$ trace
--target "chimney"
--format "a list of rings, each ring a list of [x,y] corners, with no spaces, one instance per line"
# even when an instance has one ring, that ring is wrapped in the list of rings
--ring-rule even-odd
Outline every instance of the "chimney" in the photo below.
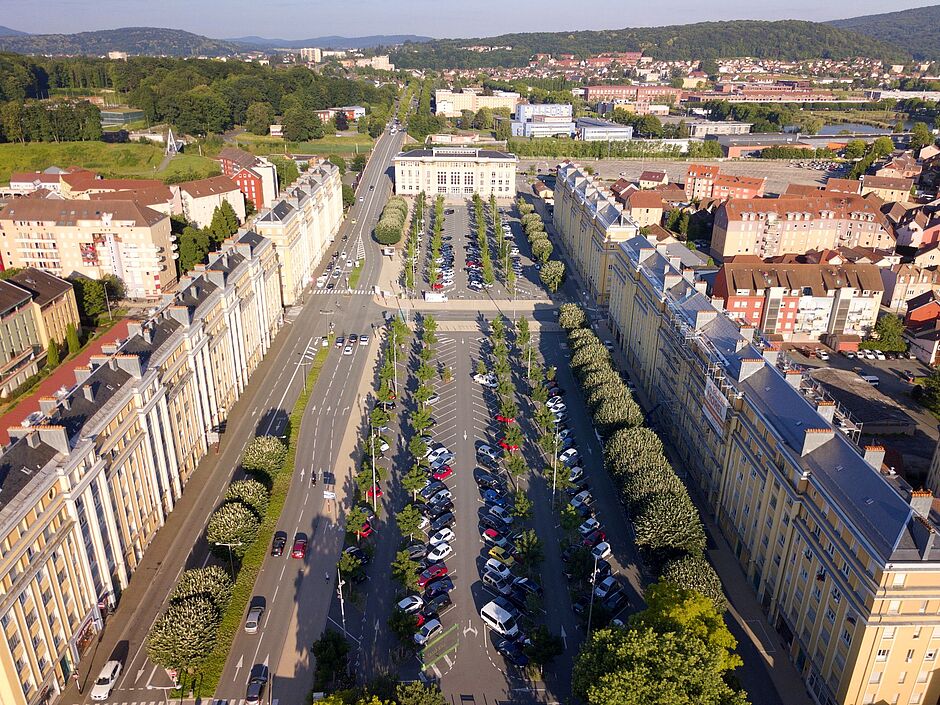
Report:
[[[662,288],[664,292],[668,291],[677,285],[682,281],[682,277],[679,273],[666,272],[663,278]]]
[[[800,456],[804,456],[813,451],[819,448],[834,437],[834,431],[830,428],[806,428],[804,434],[803,446],[800,452]]]
[[[138,321],[135,321],[128,323],[128,338],[133,337],[141,334],[142,328],[142,324]]]
[[[760,370],[764,366],[765,362],[762,358],[744,358],[740,360],[740,366],[738,374],[737,381],[741,382],[745,380],[753,374]]]
[[[799,388],[800,384],[802,380],[802,373],[798,370],[787,370],[785,373],[786,380],[790,386],[796,389]]]
[[[95,399],[95,393],[92,385],[88,384],[84,384],[82,387],[82,391],[84,398],[90,402],[94,403]]]
[[[143,327],[141,334],[144,341],[150,346],[153,342],[154,337],[153,334],[153,324],[149,323]]]
[[[54,412],[57,405],[57,401],[55,397],[44,396],[39,399],[40,412],[44,415],[48,416]]]
[[[697,310],[695,313],[695,329],[699,330],[712,321],[717,317],[718,313],[715,309],[708,309],[706,310]]]
[[[920,560],[928,560],[936,540],[936,532],[928,520],[916,513],[910,525],[912,537],[920,555]]]
[[[933,503],[933,496],[931,490],[915,490],[911,492],[910,505],[914,512],[925,519],[929,518],[930,511]]]
[[[109,343],[102,345],[101,350],[104,355],[112,355],[116,354],[118,350],[118,346],[114,343]]]
[[[28,433],[25,437],[27,444],[30,448],[37,448],[40,442],[40,437],[38,433]]]
[[[119,369],[123,370],[136,379],[140,379],[142,375],[142,368],[140,358],[136,355],[125,354],[116,356],[113,359]]]
[[[884,462],[886,452],[884,447],[879,445],[866,445],[864,448],[864,458],[867,463],[872,466],[875,470],[880,471]]]
[[[91,369],[86,366],[81,367],[76,367],[74,370],[76,381],[77,384],[81,384],[91,376]]]
[[[778,348],[767,346],[762,352],[764,359],[772,366],[776,366],[780,352]]]
[[[835,410],[835,404],[833,401],[825,400],[820,400],[815,407],[818,414],[831,424],[834,420]]]
[[[38,430],[39,435],[42,442],[54,448],[59,452],[64,454],[68,454],[70,449],[68,436],[65,427],[57,425],[47,425],[45,426],[40,426]]]

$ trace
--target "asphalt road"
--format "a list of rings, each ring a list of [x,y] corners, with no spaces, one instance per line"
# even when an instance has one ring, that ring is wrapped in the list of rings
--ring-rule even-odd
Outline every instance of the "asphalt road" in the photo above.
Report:
[[[304,302],[285,312],[286,323],[239,402],[232,409],[218,454],[205,457],[189,483],[179,504],[150,547],[115,613],[111,615],[87,666],[88,656],[79,670],[85,696],[78,694],[73,685],[66,691],[65,702],[86,702],[91,680],[108,658],[117,657],[124,663],[124,671],[108,703],[134,703],[160,700],[170,684],[164,672],[147,660],[144,643],[149,628],[165,607],[166,598],[183,569],[207,564],[211,556],[204,539],[204,525],[232,478],[244,445],[256,434],[281,434],[287,417],[304,384],[304,356],[310,356],[314,339],[328,334],[330,321],[335,321],[338,336],[351,332],[372,334],[369,324],[381,322],[381,311],[367,295],[309,288]],[[331,570],[337,558],[312,542],[305,562],[283,559],[270,559],[259,578],[257,591],[269,599],[262,630],[254,637],[240,633],[217,693],[233,700],[244,696],[245,674],[253,661],[268,661],[275,676],[275,698],[301,703],[309,690],[311,670],[306,650],[321,628],[314,615],[298,614],[300,606],[325,604],[323,569]],[[322,493],[309,492],[309,469],[335,467],[342,437],[360,378],[366,369],[367,349],[377,344],[373,335],[370,344],[345,357],[332,350],[322,371],[305,418],[305,431],[314,423],[314,432],[304,434],[297,452],[299,471],[282,516],[281,528],[312,531],[319,526],[321,535],[329,535],[327,527],[335,524],[335,511],[327,521],[318,520],[323,516]],[[391,189],[391,159],[400,149],[402,136],[385,134],[378,142],[366,170],[360,192],[365,198],[351,209],[330,252],[345,251],[355,256],[360,232],[366,253],[359,291],[370,291],[384,260],[369,235]],[[288,625],[299,621],[304,627],[286,638]],[[303,580],[309,574],[320,580]]]

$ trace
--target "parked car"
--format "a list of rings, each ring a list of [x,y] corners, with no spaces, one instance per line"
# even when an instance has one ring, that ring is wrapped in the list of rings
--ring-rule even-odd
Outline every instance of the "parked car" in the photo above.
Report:
[[[591,551],[592,557],[599,559],[610,557],[612,551],[610,544],[605,541],[602,541],[595,546]]]
[[[405,598],[404,598],[397,603],[396,607],[400,610],[406,613],[411,614],[417,613],[424,605],[424,601],[422,597],[418,595],[411,595]]]
[[[594,591],[595,597],[602,600],[605,599],[614,592],[622,590],[622,586],[616,576],[608,576],[595,586]]]
[[[453,530],[449,528],[442,528],[430,536],[428,540],[428,543],[433,546],[443,543],[451,543],[455,538],[455,534]]]
[[[495,559],[508,567],[514,565],[515,561],[508,548],[499,546],[494,546],[489,549],[488,554],[490,557]]]
[[[522,649],[519,643],[511,639],[498,638],[495,642],[495,648],[508,662],[517,667],[524,667],[529,664],[529,659]]]
[[[91,699],[97,701],[106,700],[110,695],[122,671],[122,665],[120,661],[112,660],[107,662],[102,668],[92,687],[90,694]]]
[[[423,588],[429,583],[439,578],[448,574],[449,570],[445,563],[434,563],[419,574],[417,581],[418,586]]]
[[[451,512],[445,512],[445,513],[437,517],[432,521],[430,523],[429,529],[432,531],[438,531],[446,527],[452,528],[455,523],[455,515]]]
[[[432,611],[438,614],[442,614],[447,611],[452,607],[452,602],[448,593],[440,593],[431,598],[426,602],[424,611],[427,612]]]
[[[425,599],[432,598],[437,595],[451,592],[454,588],[454,584],[452,578],[446,575],[428,583],[425,587]]]
[[[439,633],[441,632],[443,628],[441,622],[437,619],[432,619],[423,624],[415,635],[414,640],[417,646],[422,647]]]
[[[488,558],[483,567],[483,573],[491,572],[497,575],[502,579],[507,580],[512,576],[510,569],[495,558]]]
[[[426,558],[429,561],[438,562],[450,557],[453,553],[453,549],[451,545],[447,543],[441,543],[432,547],[428,552]]]

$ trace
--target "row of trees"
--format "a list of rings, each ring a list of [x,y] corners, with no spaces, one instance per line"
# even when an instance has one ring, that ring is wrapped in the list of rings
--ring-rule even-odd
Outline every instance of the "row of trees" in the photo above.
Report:
[[[688,152],[683,153],[680,146],[663,144],[653,141],[628,140],[624,141],[584,141],[567,138],[540,138],[518,139],[514,138],[507,141],[507,150],[521,157],[580,158],[596,159],[613,158],[658,158],[671,159],[721,157],[720,147],[715,141],[693,142],[689,144]]]
[[[426,203],[426,197],[423,190],[415,200],[413,209],[411,225],[405,247],[405,261],[403,269],[403,283],[406,290],[415,291],[418,263],[419,239],[424,226]]]
[[[446,124],[446,119],[433,113],[431,106],[432,93],[435,83],[429,79],[419,82],[416,90],[418,103],[416,109],[410,113],[407,119],[407,131],[409,135],[419,142],[424,142],[428,135],[440,132]]]
[[[894,143],[889,137],[879,137],[866,147],[863,155],[859,155],[860,159],[855,164],[849,173],[847,178],[858,179],[869,170],[876,161],[892,153],[894,149]],[[846,147],[853,146],[853,153],[857,151],[858,147],[852,141]]]
[[[565,264],[560,260],[552,260],[553,246],[548,237],[542,217],[536,212],[535,207],[520,197],[516,204],[521,215],[521,222],[534,255],[541,265],[539,272],[540,281],[547,287],[550,292],[555,293],[563,284],[565,276]]]
[[[404,226],[408,216],[408,205],[404,198],[398,196],[394,196],[389,199],[384,208],[381,216],[374,230],[374,235],[377,242],[384,245],[394,245],[400,241],[404,232]]]
[[[604,439],[604,467],[620,488],[622,501],[629,510],[634,524],[637,543],[653,570],[683,587],[697,590],[712,599],[719,609],[724,609],[724,598],[717,574],[704,557],[705,533],[700,517],[684,485],[671,467],[659,437],[643,424],[644,414],[617,371],[605,346],[588,327],[584,311],[574,304],[562,304],[558,323],[568,331],[572,367],[592,412],[594,423]]]
[[[168,608],[151,627],[146,643],[149,657],[155,663],[180,675],[196,673],[217,647],[219,628],[232,596],[234,578],[240,567],[241,559],[252,544],[257,540],[261,524],[268,510],[271,486],[276,475],[282,471],[287,452],[285,444],[275,436],[258,436],[249,443],[242,455],[241,465],[248,477],[231,483],[221,504],[209,518],[206,533],[207,541],[223,563],[229,562],[232,570],[231,579],[223,568],[213,566],[184,572],[170,599]]]
[[[474,193],[473,197],[474,215],[474,221],[476,228],[476,239],[480,252],[480,263],[483,281],[487,285],[495,283],[495,276],[488,237],[487,223],[484,206],[482,199],[478,193]],[[502,235],[494,229],[494,236],[502,239]]]
[[[86,100],[74,101],[58,100],[52,103],[13,100],[3,104],[0,108],[0,141],[9,142],[52,142],[101,140],[102,134],[100,109]]]
[[[430,286],[438,282],[439,276],[439,269],[437,261],[441,254],[443,243],[444,209],[444,197],[439,194],[435,200],[432,235],[430,240],[428,249],[427,272],[427,280]]]

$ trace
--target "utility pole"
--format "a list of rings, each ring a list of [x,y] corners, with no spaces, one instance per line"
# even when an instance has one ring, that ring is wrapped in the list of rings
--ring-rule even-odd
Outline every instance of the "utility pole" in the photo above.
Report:
[[[375,464],[374,441],[375,434],[374,431],[374,426],[371,426],[370,440],[371,446],[371,459],[372,481],[372,495],[373,511],[377,513],[377,496],[376,477]]]
[[[232,548],[242,546],[242,542],[232,543],[225,543],[217,542],[213,545],[218,546],[223,546],[227,547],[230,559],[230,566],[232,575],[233,582],[236,578],[233,557]]]
[[[596,554],[594,557],[594,564],[591,579],[591,592],[589,604],[589,610],[587,630],[587,639],[590,640],[592,616],[594,596],[596,581],[597,564],[598,560]]]
[[[346,627],[345,616],[343,588],[344,583],[342,579],[341,572],[339,567],[337,564],[337,588],[341,611],[341,618],[343,631],[346,635]]]

